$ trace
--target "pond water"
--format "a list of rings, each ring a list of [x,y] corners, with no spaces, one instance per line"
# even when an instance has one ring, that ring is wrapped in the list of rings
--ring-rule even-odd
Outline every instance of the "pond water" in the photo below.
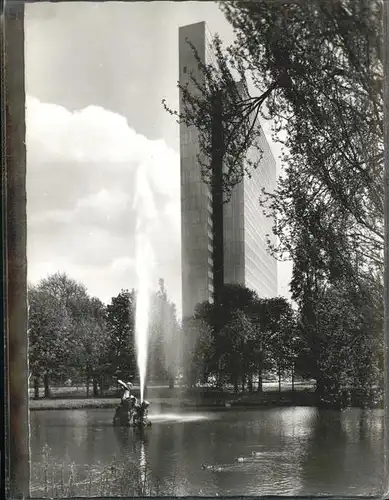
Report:
[[[384,411],[350,409],[342,412],[303,407],[247,410],[233,409],[211,412],[151,413],[152,426],[141,435],[133,429],[117,429],[112,426],[113,409],[31,411],[32,494],[43,494],[36,489],[43,476],[38,476],[42,466],[42,449],[46,444],[50,449],[50,461],[57,464],[74,462],[76,466],[110,464],[113,459],[126,463],[147,463],[151,476],[158,480],[174,476],[175,495],[311,495],[315,494],[346,495],[377,495],[381,493],[384,479]]]

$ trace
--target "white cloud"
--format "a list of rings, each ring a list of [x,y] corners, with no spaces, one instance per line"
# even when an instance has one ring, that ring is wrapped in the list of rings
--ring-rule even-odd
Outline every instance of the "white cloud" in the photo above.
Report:
[[[28,239],[29,279],[34,282],[56,270],[63,271],[84,283],[92,294],[107,302],[123,288],[136,287],[135,256],[135,229],[139,214],[143,217],[150,204],[154,205],[155,219],[148,232],[158,266],[153,277],[157,289],[159,277],[164,277],[168,292],[181,310],[180,209],[179,155],[162,140],[152,141],[130,129],[124,117],[99,107],[91,106],[73,113],[60,106],[41,102],[35,98],[27,97],[27,129],[26,133],[27,151]],[[142,172],[149,188],[149,203],[135,203],[137,172]]]
[[[125,210],[129,197],[127,193],[119,192],[111,192],[104,188],[96,193],[94,193],[82,199],[77,202],[77,209],[89,208],[99,210],[105,211],[105,207],[109,206],[111,210],[118,213],[123,210]]]

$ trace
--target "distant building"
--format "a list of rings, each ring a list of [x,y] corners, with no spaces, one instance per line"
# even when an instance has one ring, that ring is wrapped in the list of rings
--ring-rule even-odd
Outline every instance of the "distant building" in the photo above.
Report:
[[[263,156],[260,164],[250,179],[246,178],[233,189],[231,200],[218,210],[219,204],[215,201],[220,195],[202,180],[201,171],[197,158],[199,151],[198,135],[195,128],[180,124],[181,197],[182,267],[182,300],[183,318],[191,316],[197,303],[214,299],[216,280],[220,285],[220,276],[224,283],[237,283],[245,285],[254,290],[262,297],[277,296],[277,262],[267,251],[267,233],[272,239],[272,220],[264,216],[258,201],[263,187],[270,192],[276,188],[276,163],[266,139],[262,133],[261,142]],[[199,57],[206,63],[212,62],[213,54],[209,47],[209,37],[205,23],[201,22],[179,28],[179,78],[181,85],[190,81],[189,74],[193,75],[195,79],[200,80],[202,76],[192,49],[187,40],[195,46]],[[183,103],[180,98],[180,110]],[[191,84],[191,91],[196,91]]]

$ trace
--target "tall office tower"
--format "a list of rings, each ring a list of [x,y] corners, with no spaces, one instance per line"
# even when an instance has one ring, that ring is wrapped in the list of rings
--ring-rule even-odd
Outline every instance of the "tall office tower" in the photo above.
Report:
[[[182,301],[183,319],[192,316],[196,304],[207,300],[213,301],[214,295],[223,283],[237,283],[245,285],[254,290],[262,297],[271,297],[277,295],[277,261],[267,253],[267,233],[272,239],[272,221],[264,216],[259,201],[262,188],[272,192],[276,186],[276,164],[264,135],[260,136],[263,156],[259,165],[250,179],[245,179],[233,189],[230,201],[222,205],[223,196],[220,187],[221,172],[214,168],[218,163],[218,147],[213,148],[213,157],[211,161],[215,183],[208,185],[202,180],[201,170],[197,157],[199,150],[198,134],[195,128],[180,124],[181,197],[182,267]],[[204,63],[213,62],[213,56],[210,46],[210,38],[204,21],[179,28],[179,80],[181,84],[188,84],[191,92],[198,92],[190,77],[201,82],[202,75],[192,48],[188,41],[196,48],[197,54]],[[213,132],[213,142],[217,143],[217,126]],[[180,112],[184,104],[180,95]]]

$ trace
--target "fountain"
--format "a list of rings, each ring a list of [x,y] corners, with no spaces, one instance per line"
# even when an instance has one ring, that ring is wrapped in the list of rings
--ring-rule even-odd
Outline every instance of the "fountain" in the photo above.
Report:
[[[123,398],[121,404],[117,409],[113,421],[115,426],[145,427],[151,425],[148,419],[148,408],[150,403],[144,399],[146,386],[148,350],[150,300],[154,263],[154,255],[151,243],[150,229],[156,218],[156,211],[153,196],[144,169],[138,168],[135,193],[134,208],[137,214],[135,245],[135,261],[137,277],[137,289],[135,323],[135,340],[140,388],[140,400],[139,404],[134,396]],[[122,386],[130,392],[130,384],[119,380]]]
[[[152,258],[152,251],[146,235],[141,233],[136,235],[136,262],[138,281],[138,289],[136,303],[135,334],[135,338],[137,354],[137,362],[140,384],[140,401],[143,402],[146,383],[147,362],[148,354],[148,339],[150,294],[148,264]]]
[[[137,357],[137,363],[140,381],[140,399],[141,405],[143,404],[146,385],[148,350],[150,299],[154,261],[154,256],[152,247],[150,241],[150,228],[156,217],[156,210],[152,192],[144,170],[140,167],[137,172],[136,187],[134,206],[137,212],[136,237],[136,255],[135,259],[137,276],[138,280],[137,287],[136,315],[135,322],[135,338]]]

